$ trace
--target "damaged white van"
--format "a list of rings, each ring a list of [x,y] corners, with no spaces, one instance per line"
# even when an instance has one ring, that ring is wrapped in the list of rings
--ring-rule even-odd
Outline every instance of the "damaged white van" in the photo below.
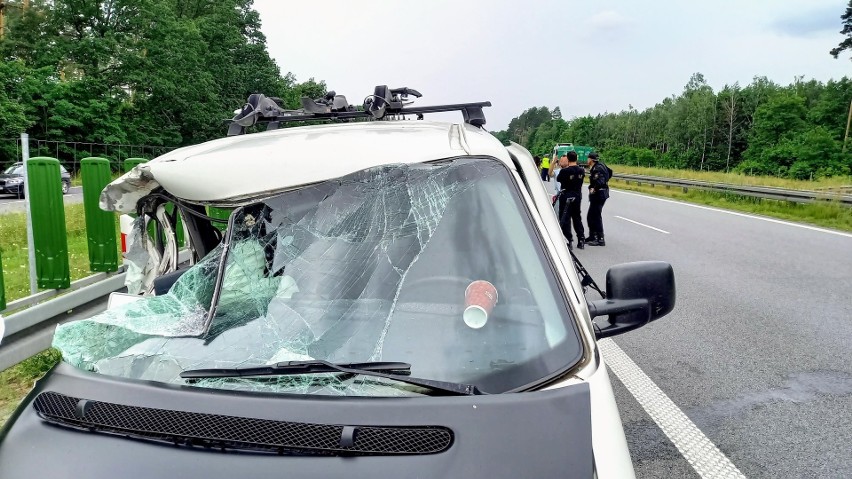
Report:
[[[303,110],[285,111],[276,100],[255,94],[233,120],[229,137],[174,151],[142,165],[108,186],[101,195],[103,209],[138,214],[134,246],[129,254],[133,292],[145,293],[88,319],[59,325],[54,341],[64,360],[39,382],[0,433],[0,477],[149,478],[319,477],[632,478],[632,465],[606,368],[595,341],[640,327],[672,311],[675,295],[673,268],[659,261],[612,266],[606,278],[606,300],[586,301],[583,288],[591,281],[571,256],[529,152],[517,145],[504,146],[484,129],[483,103],[418,107],[407,100],[421,95],[414,90],[379,87],[356,109],[334,92],[319,100],[303,99]],[[461,111],[464,122],[425,122],[422,115],[440,111]],[[179,264],[177,230],[185,228],[192,265]],[[211,214],[211,208],[230,211],[226,223]],[[305,120],[311,125],[282,128]]]

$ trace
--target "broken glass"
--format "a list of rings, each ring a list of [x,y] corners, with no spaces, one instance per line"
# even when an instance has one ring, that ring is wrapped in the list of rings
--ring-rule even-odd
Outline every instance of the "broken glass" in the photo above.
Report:
[[[59,325],[53,343],[71,365],[103,374],[181,384],[180,372],[189,369],[257,366],[283,361],[320,359],[332,362],[404,361],[412,364],[411,376],[474,384],[491,393],[517,388],[576,363],[583,355],[576,327],[514,180],[503,164],[491,159],[463,158],[432,163],[378,167],[291,191],[235,210],[226,241],[179,278],[168,294],[141,299],[85,320]],[[390,380],[334,374],[316,374],[308,376],[207,379],[192,383],[199,387],[303,393],[366,395],[414,394],[423,390]],[[470,308],[477,309],[477,323],[467,321]]]

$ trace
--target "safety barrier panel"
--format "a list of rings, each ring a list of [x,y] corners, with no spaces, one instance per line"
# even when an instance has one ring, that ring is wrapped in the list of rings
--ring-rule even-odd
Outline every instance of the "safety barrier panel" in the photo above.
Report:
[[[146,163],[148,160],[144,158],[127,158],[123,163],[123,172],[126,173],[133,169],[136,166],[143,163]]]
[[[11,273],[7,263],[4,278],[3,261],[0,255],[0,311],[9,311],[31,306],[55,297],[61,289],[66,293],[72,288],[64,199],[61,189],[60,161],[50,157],[34,157],[27,160],[27,199],[30,203],[31,244],[27,245],[32,250],[34,266],[31,271],[34,288],[45,290],[22,299],[10,298],[4,290],[10,274],[26,274],[23,269],[15,268]],[[120,270],[115,213],[101,211],[98,204],[100,193],[111,180],[113,163],[103,157],[89,157],[82,160],[80,170],[83,186],[83,198],[90,271],[94,273],[114,273]],[[130,158],[125,166],[129,168],[147,161],[143,158]],[[177,229],[178,238],[183,239],[183,227]]]
[[[219,219],[227,221],[228,220],[233,209],[229,208],[224,208],[208,206],[206,209],[207,213],[210,217]],[[227,222],[213,222],[213,226],[221,231],[225,231],[227,228]]]
[[[116,222],[115,214],[101,210],[99,206],[100,193],[111,180],[111,168],[110,161],[104,158],[96,157],[90,157],[81,160],[81,171],[83,190],[85,216],[90,270],[94,272],[115,272],[118,268],[118,261],[117,244],[115,228]]]
[[[64,289],[70,287],[70,274],[64,202],[61,186],[60,162],[56,158],[36,157],[27,160],[28,194],[32,216],[32,232],[33,244],[29,246],[35,253],[37,287],[45,289]]]

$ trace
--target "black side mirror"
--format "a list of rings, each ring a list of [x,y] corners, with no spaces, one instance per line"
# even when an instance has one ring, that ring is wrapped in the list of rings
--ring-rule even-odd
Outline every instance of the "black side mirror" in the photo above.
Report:
[[[670,264],[656,261],[619,264],[607,271],[606,284],[607,299],[589,302],[588,306],[591,317],[609,316],[607,322],[594,323],[597,339],[613,336],[636,329],[671,312],[675,304],[675,286],[674,273]]]

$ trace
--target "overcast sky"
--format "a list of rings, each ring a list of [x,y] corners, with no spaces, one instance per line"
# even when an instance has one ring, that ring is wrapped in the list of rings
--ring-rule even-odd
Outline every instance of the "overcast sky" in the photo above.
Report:
[[[842,40],[840,15],[846,10],[847,0],[724,0],[697,2],[685,0],[522,0],[429,0],[425,1],[359,0],[255,0],[267,38],[269,52],[284,72],[292,72],[300,82],[313,76],[357,104],[379,84],[413,87],[425,95],[418,105],[491,100],[494,106],[485,110],[489,130],[505,129],[509,120],[531,106],[560,107],[564,118],[626,109],[630,104],[642,110],[681,90],[693,72],[702,72],[714,90],[737,81],[743,86],[760,74],[786,86],[798,75],[823,80],[852,75],[848,51],[836,61],[828,52]]]

